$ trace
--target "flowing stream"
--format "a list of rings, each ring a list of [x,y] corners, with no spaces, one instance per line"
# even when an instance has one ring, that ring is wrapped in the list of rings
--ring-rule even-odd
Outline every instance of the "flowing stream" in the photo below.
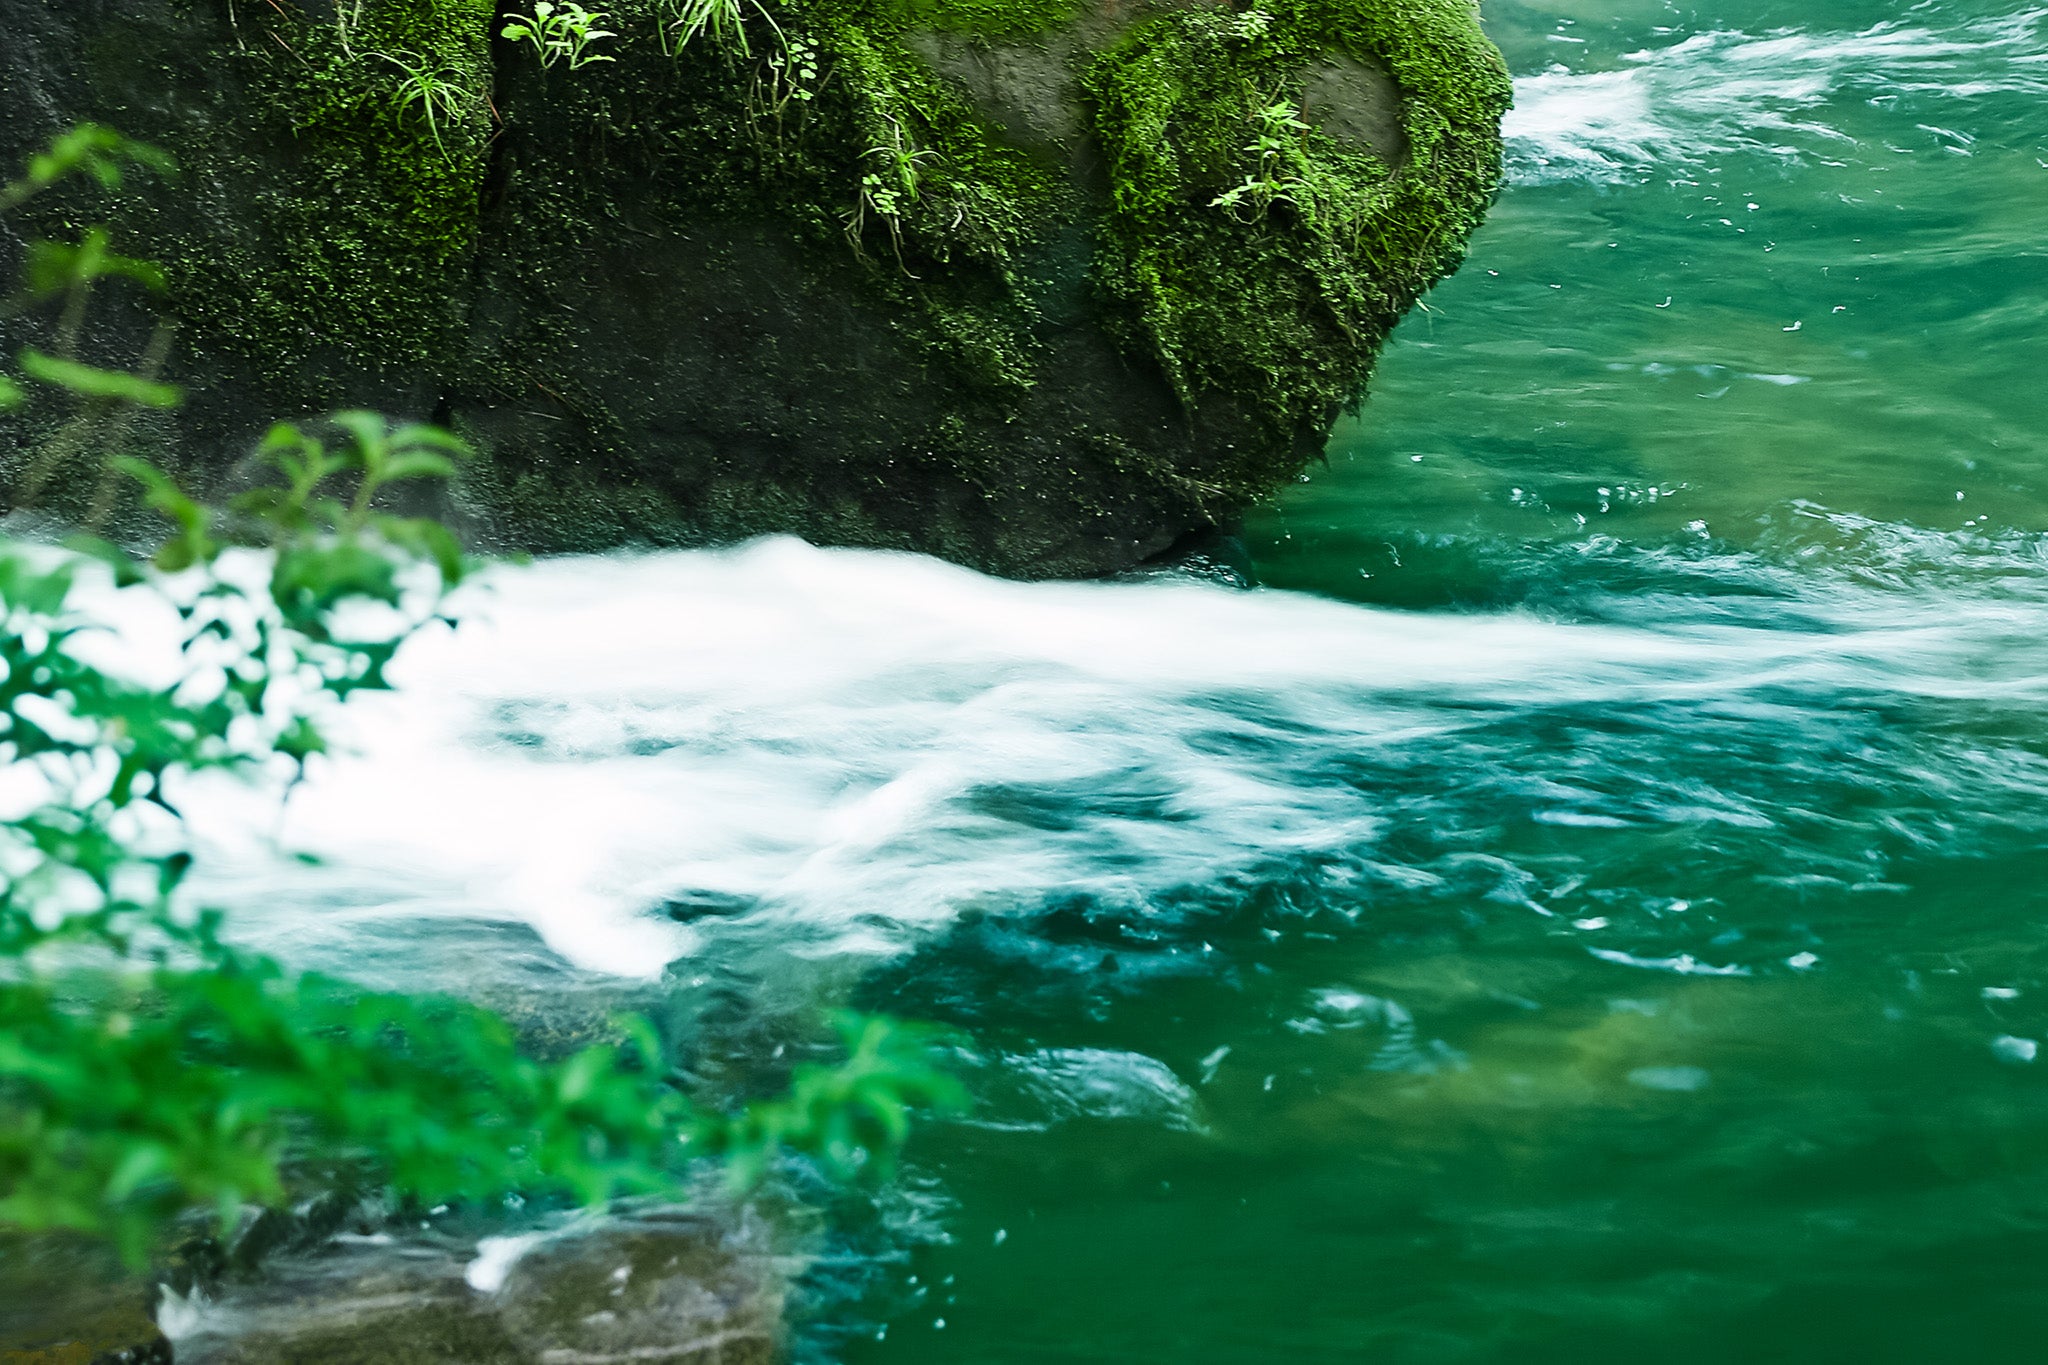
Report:
[[[800,1360],[869,1363],[1895,1361],[2033,1358],[2048,1328],[2048,566],[2048,11],[2005,0],[1489,0],[1488,21],[1518,75],[1508,187],[1463,270],[1402,326],[1365,413],[1245,535],[1249,591],[1223,569],[1088,585],[1010,585],[922,559],[765,542],[724,552],[556,561],[496,573],[457,634],[425,643],[350,724],[357,752],[296,793],[281,824],[222,792],[199,812],[220,857],[207,889],[263,947],[373,984],[460,989],[501,1004],[634,1000],[740,1057],[835,1002],[954,1025],[972,1042],[973,1114],[922,1129],[891,1192],[839,1201],[794,1300]]]

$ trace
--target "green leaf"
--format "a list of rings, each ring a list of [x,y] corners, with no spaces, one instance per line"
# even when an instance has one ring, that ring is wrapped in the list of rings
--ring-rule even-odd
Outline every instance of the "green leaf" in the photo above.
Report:
[[[392,457],[384,466],[382,472],[384,482],[393,482],[414,478],[450,478],[456,473],[456,465],[448,457],[431,451],[414,451]]]
[[[396,547],[432,560],[445,586],[454,587],[462,581],[469,567],[467,558],[453,533],[444,524],[429,518],[407,519],[381,518],[375,523],[379,532]]]
[[[664,1050],[658,1033],[651,1022],[643,1014],[626,1014],[613,1017],[612,1024],[632,1043],[639,1054],[643,1066],[651,1073],[658,1075],[665,1070]]]
[[[122,182],[122,167],[124,162],[168,173],[176,168],[171,156],[154,146],[130,139],[104,125],[80,124],[55,138],[49,150],[30,158],[27,181],[34,188],[45,187],[75,173],[88,173],[106,188],[118,188]]]
[[[23,372],[36,381],[72,391],[82,397],[123,401],[156,408],[173,408],[182,402],[182,391],[175,386],[152,381],[127,372],[108,370],[53,356],[31,349],[23,349],[18,358]]]
[[[354,440],[353,453],[361,467],[373,469],[380,465],[390,445],[389,425],[383,415],[361,410],[348,410],[331,414],[328,420],[349,434]]]
[[[277,422],[271,426],[258,446],[258,453],[269,457],[283,451],[296,450],[312,443],[297,426],[288,422]]]
[[[160,1145],[153,1143],[142,1143],[131,1148],[109,1177],[105,1186],[104,1197],[109,1204],[123,1203],[145,1184],[169,1174],[171,1169],[169,1153]]]
[[[396,562],[371,547],[351,542],[303,544],[281,548],[274,563],[270,586],[272,598],[288,625],[320,641],[327,638],[326,619],[338,605],[354,597],[395,605],[400,597]]]
[[[202,525],[207,519],[205,513],[170,476],[148,462],[132,457],[117,457],[114,466],[143,484],[151,505],[185,526]]]
[[[213,514],[190,498],[168,475],[145,461],[129,457],[116,457],[111,466],[142,482],[149,505],[178,525],[178,533],[159,550],[155,563],[166,572],[175,573],[202,563],[211,563],[220,549],[212,534]]]
[[[105,278],[126,277],[157,293],[166,289],[165,273],[155,262],[121,256],[110,252],[110,236],[105,228],[94,227],[76,244],[42,241],[30,245],[26,273],[30,294],[38,298],[48,298]]]
[[[558,1074],[556,1083],[558,1098],[566,1105],[575,1105],[587,1098],[611,1067],[612,1059],[609,1048],[590,1047],[576,1053],[563,1064]]]

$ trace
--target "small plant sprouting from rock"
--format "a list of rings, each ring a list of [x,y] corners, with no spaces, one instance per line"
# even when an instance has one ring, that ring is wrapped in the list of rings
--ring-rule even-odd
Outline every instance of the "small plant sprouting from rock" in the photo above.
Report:
[[[857,245],[870,213],[885,223],[900,262],[902,217],[919,198],[926,163],[936,158],[936,153],[917,147],[900,118],[884,114],[882,141],[866,149],[864,156],[877,162],[874,168],[863,172],[856,203],[848,219],[849,235]]]
[[[592,11],[570,0],[534,0],[532,13],[511,17],[499,33],[502,38],[516,42],[531,43],[544,70],[564,60],[571,71],[590,64],[616,60],[610,56],[590,51],[589,44],[616,36],[615,32],[598,27],[607,17],[603,11]]]
[[[438,150],[452,162],[442,137],[442,127],[459,118],[468,99],[468,91],[449,78],[445,69],[432,69],[412,53],[378,53],[380,57],[397,68],[403,77],[396,91],[393,107],[398,116],[413,114],[425,122]]]
[[[674,57],[701,35],[726,52],[745,57],[754,55],[747,33],[746,6],[753,0],[659,0],[658,32],[664,53]],[[752,8],[774,28],[774,21],[760,4],[752,2]]]
[[[784,27],[760,0],[657,0],[657,34],[664,53],[674,58],[699,37],[707,39],[729,58],[754,59],[754,43],[748,34],[749,8],[769,30],[773,41],[764,59],[754,66],[748,101],[750,111],[758,118],[766,116],[779,122],[791,104],[811,103],[820,89],[821,51],[817,40]]]
[[[1240,13],[1230,21],[1234,37],[1242,43],[1249,44],[1262,43],[1271,31],[1272,14],[1260,9],[1252,9]]]
[[[1253,166],[1240,183],[1211,200],[1211,207],[1221,207],[1237,215],[1248,209],[1248,219],[1260,218],[1275,201],[1298,203],[1295,194],[1307,184],[1301,173],[1308,165],[1302,142],[1310,128],[1292,102],[1276,97],[1254,110],[1252,118],[1256,139],[1243,149],[1253,154]],[[1265,17],[1257,13],[1243,17]]]
[[[806,104],[815,99],[820,88],[821,52],[817,41],[801,34],[786,34],[783,38],[780,50],[767,58],[766,98],[759,101],[770,113],[779,118],[791,103]]]

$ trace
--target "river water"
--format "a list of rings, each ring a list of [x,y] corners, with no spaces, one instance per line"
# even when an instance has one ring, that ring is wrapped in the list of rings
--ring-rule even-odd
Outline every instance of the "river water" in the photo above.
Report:
[[[892,1190],[838,1200],[798,1295],[798,1357],[850,1365],[1091,1362],[1917,1361],[2038,1357],[2048,1328],[2048,618],[2048,11],[1997,0],[1494,1],[1486,17],[1518,76],[1508,186],[1464,269],[1402,326],[1364,414],[1245,535],[1254,591],[1199,574],[1092,585],[1007,585],[926,560],[766,542],[728,552],[560,561],[500,572],[456,637],[426,643],[353,723],[358,748],[249,839],[250,808],[214,803],[215,894],[264,947],[380,985],[455,986],[501,1002],[637,999],[714,1052],[750,1057],[838,1001],[959,1028],[976,1111],[922,1129]]]

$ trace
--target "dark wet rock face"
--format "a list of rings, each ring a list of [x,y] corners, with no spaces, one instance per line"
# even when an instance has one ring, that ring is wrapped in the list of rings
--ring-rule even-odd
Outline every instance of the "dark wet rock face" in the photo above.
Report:
[[[259,1278],[193,1304],[174,1300],[162,1314],[180,1365],[598,1365],[628,1361],[662,1365],[771,1365],[780,1351],[785,1262],[768,1252],[761,1229],[729,1216],[668,1208],[573,1225],[550,1234],[472,1243],[351,1237],[266,1265]]]
[[[96,118],[171,149],[186,175],[111,204],[91,194],[44,200],[19,232],[110,218],[122,249],[164,261],[178,334],[168,367],[193,399],[134,437],[200,482],[239,478],[236,462],[272,419],[355,405],[452,423],[484,451],[457,508],[483,541],[552,550],[796,531],[816,540],[915,548],[1007,574],[1090,574],[1118,570],[1234,517],[1317,454],[1336,413],[1361,395],[1379,342],[1417,295],[1456,262],[1496,180],[1506,79],[1466,0],[1301,0],[1240,10],[1188,0],[945,0],[804,7],[756,29],[747,55],[702,42],[664,52],[664,0],[614,0],[607,64],[543,70],[530,51],[496,39],[495,0],[371,0],[343,6],[190,0],[0,0],[0,155],[15,161],[70,122]],[[87,502],[99,472],[83,454],[27,490],[19,454],[0,476],[11,496]],[[432,130],[401,102],[401,58],[440,73],[456,100]],[[106,300],[97,342],[110,364],[147,348],[150,314]],[[63,413],[46,409],[1,433],[17,451],[46,442]],[[1278,127],[1285,151],[1256,150]]]

